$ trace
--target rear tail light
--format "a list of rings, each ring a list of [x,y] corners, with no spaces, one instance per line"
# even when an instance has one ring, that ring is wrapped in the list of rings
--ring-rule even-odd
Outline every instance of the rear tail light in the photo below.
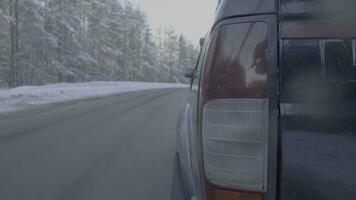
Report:
[[[266,153],[267,145],[267,114],[268,104],[266,99],[223,99],[219,100],[214,100],[206,102],[203,109],[202,128],[203,133],[202,137],[203,141],[203,152],[205,172],[209,181],[218,185],[226,187],[253,190],[263,190],[265,185],[266,177],[266,169],[267,157]]]
[[[200,104],[200,132],[204,172],[206,183],[206,192],[208,200],[262,200],[267,190],[268,124],[268,117],[267,74],[267,31],[266,24],[257,21],[257,23],[232,25],[223,26],[213,33],[202,72]]]
[[[244,192],[238,192],[222,190],[217,190],[216,193],[216,200],[261,200],[263,199],[263,195],[259,194],[248,193]]]

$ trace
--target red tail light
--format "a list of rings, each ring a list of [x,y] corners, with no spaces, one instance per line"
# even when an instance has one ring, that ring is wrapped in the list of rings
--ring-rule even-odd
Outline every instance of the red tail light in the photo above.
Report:
[[[231,24],[219,27],[214,33],[206,57],[201,81],[200,116],[200,123],[204,172],[206,180],[208,199],[215,200],[262,200],[266,191],[267,175],[268,110],[267,87],[267,25],[262,22]],[[221,188],[228,188],[227,191]]]
[[[238,192],[222,190],[216,190],[216,199],[219,200],[261,200],[263,199],[263,195],[262,194],[258,194],[242,192]]]

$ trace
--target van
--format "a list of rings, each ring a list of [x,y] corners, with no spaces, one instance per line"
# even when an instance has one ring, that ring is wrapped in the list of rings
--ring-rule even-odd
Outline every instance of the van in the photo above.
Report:
[[[356,200],[356,194],[356,0],[220,0],[217,8],[215,22],[204,40],[196,67],[185,75],[192,80],[187,103],[180,116],[178,124],[176,156],[171,195],[171,199],[204,200]]]

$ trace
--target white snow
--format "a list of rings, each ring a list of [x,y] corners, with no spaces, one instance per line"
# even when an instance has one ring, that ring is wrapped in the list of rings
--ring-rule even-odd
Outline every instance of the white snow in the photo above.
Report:
[[[179,88],[187,87],[188,86],[183,84],[161,83],[137,82],[88,82],[84,83],[62,83],[40,86],[24,86],[11,89],[0,89],[0,113],[4,113],[16,111],[27,107],[33,105],[61,102],[64,101],[95,97],[121,93],[134,91],[138,91],[150,89]]]

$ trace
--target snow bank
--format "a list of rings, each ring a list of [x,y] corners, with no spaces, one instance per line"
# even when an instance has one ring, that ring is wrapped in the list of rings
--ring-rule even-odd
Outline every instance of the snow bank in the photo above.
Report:
[[[182,84],[160,83],[136,82],[87,82],[85,83],[63,83],[40,86],[24,86],[12,89],[0,89],[0,113],[13,112],[27,107],[31,105],[35,105],[59,102],[100,96],[115,94],[126,92],[137,91],[151,89],[176,88],[188,87]]]

